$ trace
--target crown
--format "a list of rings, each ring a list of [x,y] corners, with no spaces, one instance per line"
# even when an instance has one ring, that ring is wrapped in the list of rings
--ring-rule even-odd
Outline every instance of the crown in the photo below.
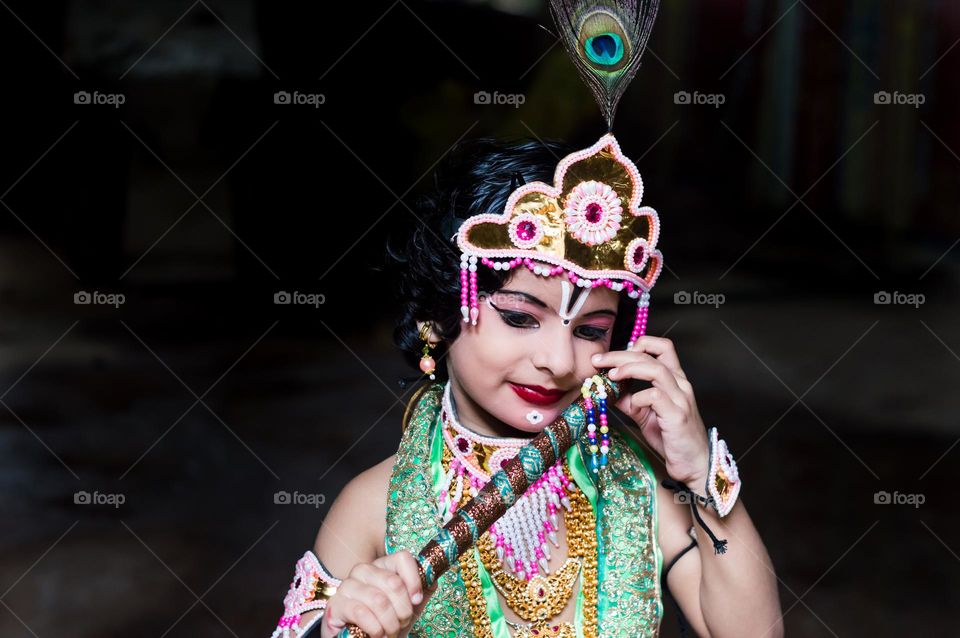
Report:
[[[524,266],[541,276],[566,276],[574,284],[581,287],[605,286],[617,292],[626,290],[629,296],[638,300],[637,320],[631,342],[645,331],[649,292],[657,281],[663,266],[662,254],[656,247],[660,230],[658,214],[652,207],[640,206],[644,189],[638,169],[622,152],[615,137],[608,133],[589,148],[569,154],[557,165],[553,186],[538,181],[524,184],[510,194],[502,214],[480,214],[467,219],[457,231],[456,242],[461,251],[461,309],[463,320],[477,324],[476,272],[479,263],[499,271]]]

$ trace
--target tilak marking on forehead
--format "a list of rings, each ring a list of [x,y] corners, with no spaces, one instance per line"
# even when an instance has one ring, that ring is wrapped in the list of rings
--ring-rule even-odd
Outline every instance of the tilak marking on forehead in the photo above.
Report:
[[[562,296],[559,311],[559,315],[563,321],[563,325],[569,325],[580,311],[592,289],[586,287],[583,292],[576,301],[572,308],[568,308],[572,295],[573,284],[565,279],[560,281],[562,288]]]

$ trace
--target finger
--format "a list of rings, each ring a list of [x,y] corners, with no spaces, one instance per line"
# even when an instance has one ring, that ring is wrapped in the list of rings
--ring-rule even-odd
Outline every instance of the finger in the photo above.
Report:
[[[358,624],[356,614],[354,614],[357,590],[359,583],[356,579],[348,578],[342,581],[335,594],[329,600],[324,612],[323,622],[331,629],[334,634],[344,627],[347,623]]]
[[[369,636],[384,636],[386,631],[380,621],[377,613],[368,606],[363,600],[345,596],[338,601],[335,611],[329,608],[333,607],[334,599],[332,598],[328,607],[328,613],[335,614],[335,617],[341,619],[343,623],[332,624],[334,617],[330,621],[330,626],[338,630],[347,624],[355,625]],[[359,584],[360,588],[369,586]],[[363,596],[361,588],[359,595]]]
[[[391,619],[395,619],[400,625],[405,625],[413,617],[413,606],[402,578],[395,572],[372,565],[368,565],[364,570],[358,570],[356,577],[362,582],[375,589],[376,594],[371,593],[377,604],[367,604],[378,613],[385,628],[391,633]],[[385,599],[387,606],[382,605]]]
[[[686,395],[680,387],[676,378],[672,371],[654,359],[650,358],[646,360],[637,360],[618,366],[610,371],[609,377],[614,380],[629,378],[635,378],[647,380],[663,390],[671,400],[675,402],[678,407],[686,406],[688,402]]]
[[[385,591],[374,585],[360,584],[359,599],[374,615],[385,636],[394,636],[400,631],[401,623],[391,598]]]
[[[668,419],[680,416],[682,412],[681,408],[675,404],[669,396],[659,388],[653,387],[628,395],[626,399],[627,408],[634,411],[638,411],[644,408],[649,407],[653,409],[661,418]]]
[[[671,354],[659,355],[659,350],[655,352],[651,349],[649,352],[635,344],[634,349],[619,351],[611,351],[594,355],[590,360],[597,369],[618,367],[628,362],[648,358],[661,363],[682,378],[686,378],[684,373],[679,367],[679,362],[675,353]]]
[[[373,564],[395,571],[403,581],[411,601],[415,606],[423,600],[422,584],[417,561],[409,551],[404,550],[375,560]]]
[[[647,353],[653,355],[681,378],[686,379],[686,376],[680,365],[679,358],[672,340],[666,338],[645,335],[638,338],[631,350]]]
[[[665,413],[671,410],[672,401],[661,403],[660,398],[651,390],[658,390],[655,388],[649,388],[643,391],[626,395],[616,406],[627,414],[639,425],[641,433],[647,442],[661,459],[664,455],[664,447],[661,429],[656,418],[649,418],[649,413],[653,412],[656,416],[658,408]]]

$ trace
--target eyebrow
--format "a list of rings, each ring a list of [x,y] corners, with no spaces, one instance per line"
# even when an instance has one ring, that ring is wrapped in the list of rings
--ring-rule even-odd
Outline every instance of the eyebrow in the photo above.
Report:
[[[548,306],[545,302],[534,296],[528,293],[521,291],[505,289],[500,289],[499,293],[516,295],[525,299],[529,302],[537,306],[544,308],[548,308]],[[606,314],[615,318],[617,314],[615,311],[608,309],[599,309],[580,315],[584,317]]]

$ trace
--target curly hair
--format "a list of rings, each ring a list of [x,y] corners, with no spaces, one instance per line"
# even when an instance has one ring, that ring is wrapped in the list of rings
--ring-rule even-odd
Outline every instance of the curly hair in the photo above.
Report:
[[[459,250],[451,239],[462,221],[477,214],[502,212],[513,189],[520,183],[538,181],[551,184],[560,158],[573,151],[563,142],[530,140],[502,142],[487,137],[461,143],[448,154],[435,170],[433,190],[415,201],[414,210],[422,222],[414,225],[403,235],[389,237],[386,247],[387,268],[396,276],[395,289],[401,307],[392,338],[412,367],[418,370],[423,344],[419,337],[417,321],[430,321],[441,342],[431,353],[438,364],[435,373],[439,380],[447,379],[445,359],[447,347],[459,334],[462,322],[460,307]],[[614,325],[611,348],[625,347],[632,327],[635,302],[622,294],[617,317]],[[480,268],[477,273],[478,289],[492,293],[502,288],[514,272]]]

